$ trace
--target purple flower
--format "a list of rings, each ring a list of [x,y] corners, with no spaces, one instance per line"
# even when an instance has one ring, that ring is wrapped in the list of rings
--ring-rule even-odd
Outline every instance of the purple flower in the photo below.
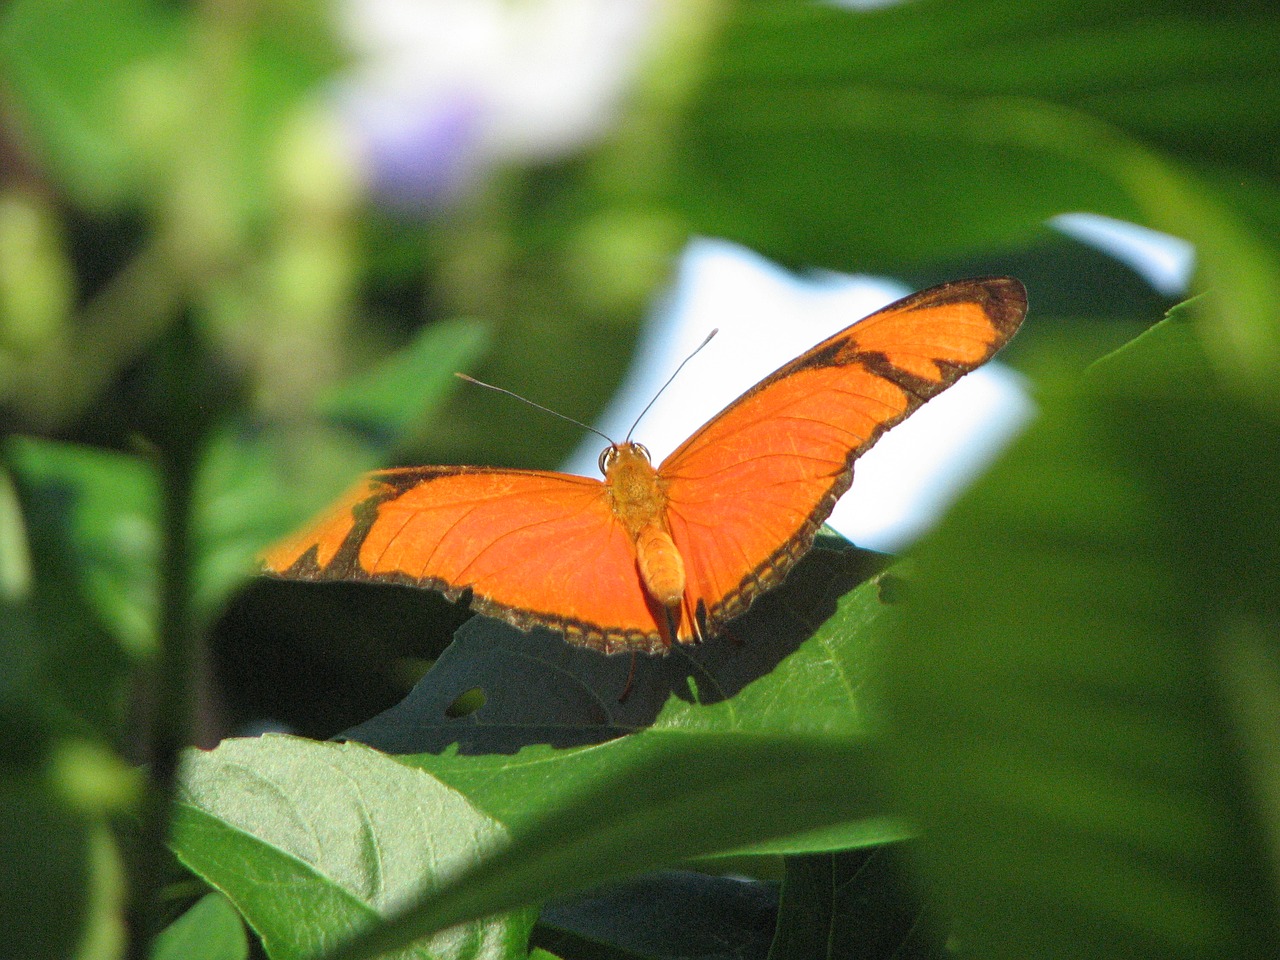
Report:
[[[656,0],[436,0],[346,0],[340,6],[340,33],[351,50],[353,65],[336,90],[337,109],[356,141],[370,191],[389,204],[406,209],[438,209],[461,197],[494,166],[552,158],[582,148],[609,128],[622,96],[640,64],[644,46],[656,22]]]

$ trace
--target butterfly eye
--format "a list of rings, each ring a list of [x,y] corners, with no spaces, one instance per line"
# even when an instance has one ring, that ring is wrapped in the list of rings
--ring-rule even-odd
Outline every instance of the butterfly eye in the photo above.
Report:
[[[652,462],[652,458],[648,449],[643,445],[638,443],[634,443],[633,448],[642,455],[647,462]]]
[[[616,459],[618,455],[618,450],[616,446],[612,444],[602,450],[598,459],[598,467],[602,475],[607,475],[609,468]]]

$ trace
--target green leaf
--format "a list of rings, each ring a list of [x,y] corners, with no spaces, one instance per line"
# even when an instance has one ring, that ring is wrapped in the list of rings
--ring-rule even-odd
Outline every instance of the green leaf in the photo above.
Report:
[[[837,849],[901,837],[901,826],[887,817],[873,776],[869,722],[862,696],[871,632],[867,628],[884,612],[876,581],[845,591],[869,573],[866,554],[817,549],[794,570],[786,585],[762,597],[731,629],[734,638],[658,660],[638,662],[631,698],[618,705],[628,667],[625,659],[544,646],[537,636],[479,665],[475,677],[451,668],[438,691],[429,684],[390,726],[376,730],[409,745],[414,714],[425,726],[423,738],[441,752],[402,757],[402,762],[429,770],[513,829],[512,844],[427,901],[418,904],[338,956],[365,956],[463,920],[695,857],[812,843],[820,830]],[[486,686],[484,708],[450,721],[447,707],[476,682]],[[568,742],[593,742],[597,746],[564,748]]]
[[[1201,8],[1181,1],[1078,5],[1052,0],[1011,9],[995,0],[924,1],[861,12],[816,4],[738,4],[727,22],[686,130],[687,184],[698,200],[698,213],[737,230],[710,232],[744,239],[757,249],[791,260],[865,266],[867,260],[934,259],[950,251],[1010,243],[1055,213],[1081,208],[1132,219],[1141,215],[1125,184],[1100,173],[1112,165],[1106,142],[1072,140],[1069,119],[1073,115],[1173,157],[1232,164],[1274,181],[1276,157],[1262,146],[1278,120],[1277,79],[1264,65],[1280,55],[1277,11],[1243,5],[1206,19]],[[802,232],[782,229],[786,222],[806,224]]]
[[[844,853],[788,857],[776,932],[769,954],[769,960],[796,958],[847,958],[861,960],[901,960],[945,957],[938,926],[921,905],[917,888],[901,862],[901,851],[895,844]]]
[[[343,735],[393,753],[440,754],[455,743],[459,754],[473,756],[505,754],[539,742],[562,748],[597,743],[633,733],[658,729],[733,731],[858,731],[861,723],[857,689],[865,679],[857,648],[859,632],[882,611],[874,585],[842,601],[845,594],[871,579],[885,563],[885,556],[855,549],[838,537],[823,536],[780,587],[766,594],[721,637],[696,646],[679,645],[666,656],[636,655],[608,655],[566,643],[560,635],[543,629],[524,633],[490,618],[474,617],[458,632],[451,646],[405,701]],[[450,709],[462,694],[482,690],[483,705],[463,717]]]
[[[314,91],[336,59],[319,17],[297,9],[288,16],[216,24],[200,22],[201,16],[218,16],[194,9],[184,14],[156,0],[17,0],[7,6],[0,27],[0,64],[50,165],[80,202],[99,209],[155,199],[171,177],[189,172],[192,164],[208,165],[209,178],[198,187],[208,187],[242,219],[247,213],[260,216],[275,193],[273,178],[281,129],[304,95]],[[198,39],[210,30],[222,30],[230,48],[213,52]]]
[[[248,939],[238,913],[225,897],[216,892],[205,896],[165,929],[152,945],[151,960],[247,960],[249,953]]]
[[[1054,0],[1011,8],[996,0],[924,1],[859,12],[824,4],[738,4],[726,26],[680,140],[679,203],[695,231],[734,239],[783,261],[859,270],[886,269],[1023,245],[1056,213],[1083,210],[1130,220],[1189,240],[1197,247],[1200,283],[1215,294],[1205,305],[1206,340],[1222,365],[1243,371],[1254,389],[1277,404],[1274,370],[1280,365],[1280,324],[1273,306],[1280,294],[1280,252],[1267,226],[1280,208],[1275,151],[1267,149],[1280,129],[1280,82],[1268,65],[1280,57],[1280,11],[1264,5],[1238,5],[1206,17],[1203,8],[1178,0],[1085,5]]]
[[[334,956],[343,958],[371,956],[477,916],[511,909],[546,896],[561,895],[633,872],[671,863],[685,855],[703,855],[817,825],[862,819],[879,814],[876,794],[862,781],[870,765],[865,746],[848,737],[774,738],[747,735],[723,738],[717,745],[700,738],[625,738],[626,754],[615,761],[619,771],[576,795],[567,795],[553,780],[548,791],[561,802],[544,820],[522,831],[500,855],[487,859],[432,898],[411,907]]]
[[[174,849],[185,864],[228,897],[258,933],[272,960],[314,957],[426,890],[434,890],[504,842],[505,831],[454,791],[423,772],[412,770],[360,745],[320,744],[292,737],[268,736],[254,740],[228,740],[212,752],[191,754],[184,772],[174,827]],[[467,924],[418,945],[403,944],[393,957],[522,956],[534,916],[516,913]]]
[[[819,829],[836,845],[874,843],[901,833],[884,818],[872,777],[860,691],[864,683],[866,626],[882,613],[876,583],[866,582],[847,598],[840,595],[880,563],[864,553],[818,549],[797,568],[785,586],[765,596],[732,629],[741,646],[728,642],[638,665],[632,697],[620,705],[628,663],[531,635],[468,674],[462,655],[398,711],[365,731],[410,742],[414,723],[439,752],[389,759],[362,748],[313,745],[281,738],[224,746],[194,758],[174,842],[181,859],[234,900],[277,957],[333,946],[409,895],[396,883],[397,896],[372,904],[364,849],[392,848],[415,868],[431,860],[418,848],[456,841],[456,856],[480,861],[393,927],[380,929],[348,957],[401,948],[435,930],[675,861],[798,837],[809,844]],[[476,831],[434,816],[426,825],[416,813],[442,791],[472,817],[491,816],[513,832],[508,848],[466,839]],[[447,708],[478,680],[488,685],[484,707],[450,722]],[[364,822],[364,843],[300,841],[296,824],[323,835],[351,836],[348,818]],[[567,742],[598,744],[578,748],[550,747],[567,728]],[[306,917],[299,915],[297,888],[308,889]],[[315,938],[306,944],[287,941],[301,928]],[[576,711],[550,705],[558,698],[579,706]],[[475,620],[478,643],[490,627]],[[441,881],[442,872],[429,869],[430,887]],[[528,668],[541,664],[547,673],[540,679]]]
[[[0,61],[7,79],[26,108],[26,117],[46,146],[48,160],[66,182],[91,203],[117,202],[136,174],[126,138],[119,135],[125,115],[121,107],[129,67],[158,58],[179,39],[178,19],[161,5],[143,0],[72,0],[55,3],[44,0],[14,0],[4,12],[0,27]]]
[[[370,433],[375,437],[400,440],[437,408],[455,384],[454,373],[471,367],[489,346],[488,326],[472,320],[456,319],[430,325],[409,345],[358,378],[341,386],[321,403],[321,412],[328,418]]]
[[[104,823],[92,814],[75,806],[55,778],[20,773],[7,766],[0,771],[0,857],[6,867],[0,873],[0,902],[3,906],[5,950],[9,955],[37,960],[112,960],[120,955],[123,937],[119,919],[126,895],[118,855]],[[5,725],[0,727],[6,737],[13,732]]]
[[[885,560],[882,556],[852,549],[843,540],[823,537],[782,586],[761,598],[727,635],[695,647],[679,647],[666,656],[608,656],[568,644],[548,630],[524,633],[487,618],[473,618],[406,700],[344,735],[397,754],[452,784],[489,813],[511,826],[540,820],[557,810],[571,796],[623,772],[637,758],[671,743],[701,743],[714,752],[724,738],[762,736],[778,743],[832,735],[864,736],[866,730],[860,691],[865,682],[867,628],[884,611],[876,582],[866,582]],[[797,825],[760,843],[746,842],[753,853],[801,852],[863,845],[901,836],[899,829],[881,820],[859,818],[805,829]],[[484,702],[476,710],[458,717],[455,705],[468,694]],[[702,773],[682,789],[718,789]]]
[[[1280,558],[1280,501],[1273,495],[1280,459],[1276,422],[1216,377],[1194,327],[1180,314],[1098,365],[1082,385],[1045,391],[1042,418],[978,487],[962,500],[920,554],[901,617],[885,644],[884,696],[893,721],[886,757],[898,795],[925,832],[924,863],[956,916],[957,935],[980,957],[1219,958],[1268,955],[1280,935],[1274,847],[1280,816],[1273,783],[1275,730],[1268,721],[1280,712],[1280,597],[1273,585]]]
[[[139,653],[151,650],[157,601],[155,567],[158,544],[158,492],[154,474],[143,461],[116,453],[41,440],[13,438],[8,453],[28,503],[32,536],[57,537],[57,544],[49,543],[48,550],[64,551],[69,571],[80,580],[85,595],[129,650]]]

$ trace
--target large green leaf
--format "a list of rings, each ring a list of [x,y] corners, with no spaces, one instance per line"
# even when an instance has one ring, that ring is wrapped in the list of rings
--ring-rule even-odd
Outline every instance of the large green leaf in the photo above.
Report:
[[[711,643],[692,654],[673,654],[665,661],[639,661],[630,699],[619,705],[628,667],[624,657],[607,660],[587,651],[554,651],[533,636],[481,661],[473,674],[443,663],[447,679],[437,691],[428,684],[385,725],[371,724],[354,732],[403,750],[414,742],[413,717],[424,725],[417,735],[436,752],[401,757],[451,784],[514,831],[512,844],[431,899],[417,905],[342,956],[369,956],[453,923],[687,859],[741,851],[840,849],[901,837],[901,827],[886,818],[873,773],[869,721],[863,701],[871,624],[885,609],[874,578],[840,596],[869,571],[865,554],[815,549],[784,586],[768,594],[731,627],[737,642]],[[450,720],[449,711],[460,693],[480,686],[487,698],[481,710]],[[557,748],[550,743],[588,742],[595,746]]]
[[[185,769],[174,827],[174,846],[183,862],[228,896],[253,927],[273,960],[314,957],[425,891],[436,889],[503,843],[505,831],[454,791],[423,772],[410,769],[360,745],[320,744],[292,737],[270,736],[254,740],[227,740],[212,752],[191,754]],[[409,958],[522,956],[534,916],[526,912],[477,921],[416,945],[405,944],[393,956]]]
[[[680,142],[680,203],[695,230],[735,238],[776,259],[861,270],[880,269],[1024,244],[1054,214],[1081,209],[1135,221],[1192,241],[1199,251],[1200,281],[1215,294],[1203,309],[1213,351],[1224,362],[1249,372],[1253,387],[1275,398],[1272,371],[1280,362],[1280,324],[1272,307],[1280,290],[1280,252],[1264,227],[1280,208],[1273,143],[1280,128],[1280,81],[1269,67],[1280,55],[1280,15],[1274,7],[1249,3],[1211,12],[1183,0],[1084,4],[1053,0],[1012,8],[995,0],[925,1],[857,12],[825,4],[745,3],[733,9]]]
[[[526,634],[486,618],[473,618],[405,702],[345,734],[397,754],[455,786],[486,811],[510,825],[536,823],[628,771],[633,764],[647,765],[669,748],[718,751],[725,742],[760,740],[763,750],[835,736],[855,745],[866,737],[867,721],[861,692],[866,680],[868,628],[884,611],[877,584],[867,580],[883,563],[882,556],[848,549],[816,548],[800,563],[783,586],[763,597],[724,636],[695,648],[678,648],[666,657],[611,657],[569,645],[547,630]],[[766,842],[746,834],[739,842],[758,852],[790,852],[855,846],[899,836],[899,830],[876,818],[838,816],[819,824],[779,821],[761,832]],[[739,803],[743,796],[710,779],[709,768],[678,784],[665,777],[663,805],[683,803],[680,794],[696,790],[724,791],[712,808]],[[628,816],[641,816],[639,800],[610,801],[610,814],[625,831]],[[681,843],[701,844],[695,830],[685,839],[672,834],[672,860],[694,855]],[[483,702],[478,708],[458,715],[467,697]],[[823,540],[831,548],[844,541]]]
[[[735,639],[660,660],[640,660],[627,702],[619,703],[628,670],[627,657],[610,658],[480,620],[460,642],[461,653],[398,709],[352,732],[387,748],[434,751],[382,759],[404,771],[389,809],[416,810],[415,792],[453,788],[476,817],[483,812],[511,831],[512,842],[502,848],[456,839],[479,863],[363,943],[356,955],[401,948],[434,931],[689,858],[742,850],[806,850],[861,846],[902,835],[885,816],[873,778],[863,694],[871,624],[884,610],[877,581],[865,579],[879,561],[857,551],[817,549],[796,569],[787,584],[765,596],[732,627]],[[197,757],[174,843],[182,860],[234,899],[264,937],[276,943],[300,917],[281,883],[245,877],[238,893],[223,880],[232,854],[267,874],[317,888],[334,915],[311,915],[304,927],[330,946],[369,921],[373,914],[346,900],[357,884],[306,852],[281,839],[311,790],[373,793],[361,783],[370,775],[389,776],[366,749],[343,755],[305,751],[294,741],[272,741],[289,751],[289,773],[275,772],[274,748],[225,745],[208,758]],[[369,845],[405,846],[406,828],[390,814],[367,827]],[[407,844],[449,842],[462,828],[443,822],[414,826]],[[284,779],[293,798],[267,805],[230,798],[263,795],[263,784]],[[455,718],[459,694],[480,687],[485,705]],[[352,755],[368,766],[336,774]],[[484,656],[495,629],[508,634]],[[442,879],[426,864],[432,887]]]
[[[855,266],[937,257],[955,249],[1008,245],[1054,214],[1077,208],[1143,220],[1144,209],[1114,170],[1124,139],[1201,167],[1228,165],[1274,182],[1276,158],[1265,146],[1280,128],[1280,82],[1267,66],[1280,55],[1280,17],[1265,5],[1239,5],[1212,13],[1184,0],[1149,3],[1072,3],[1050,0],[1012,8],[995,0],[924,1],[859,12],[823,4],[749,3],[737,5],[711,58],[684,145],[689,163],[685,187],[699,202],[700,226],[792,260]],[[1080,141],[1071,124],[1086,118],[1110,134]]]
[[[372,956],[477,916],[513,908],[542,897],[560,895],[689,856],[704,855],[820,825],[871,818],[880,812],[877,793],[868,782],[869,757],[865,744],[852,737],[818,736],[789,738],[743,735],[713,739],[692,737],[626,738],[613,763],[615,770],[587,790],[568,794],[554,778],[546,782],[547,794],[560,800],[545,819],[523,830],[508,847],[429,900],[415,905],[336,956]]]
[[[1043,398],[1043,417],[986,480],[961,502],[920,554],[899,624],[885,646],[885,695],[893,726],[888,758],[898,794],[925,831],[924,862],[957,917],[959,935],[978,957],[1224,957],[1269,956],[1280,934],[1274,841],[1280,818],[1275,789],[1277,719],[1280,715],[1280,599],[1273,580],[1280,561],[1280,502],[1274,494],[1280,459],[1276,425],[1215,378],[1195,328],[1181,316],[1166,322],[1104,362],[1076,389],[1060,389]]]

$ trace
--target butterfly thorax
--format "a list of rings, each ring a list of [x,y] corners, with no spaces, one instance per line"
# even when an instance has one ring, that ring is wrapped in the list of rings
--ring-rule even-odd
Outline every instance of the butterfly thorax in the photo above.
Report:
[[[646,448],[636,443],[625,443],[611,446],[602,454],[601,461],[613,511],[634,540],[645,526],[656,523],[664,527],[665,497],[657,471],[651,464]]]
[[[664,607],[671,608],[679,604],[685,590],[685,574],[683,561],[667,529],[665,483],[650,461],[648,452],[640,443],[613,444],[602,453],[600,461],[613,512],[635,543],[638,569],[647,592]]]

